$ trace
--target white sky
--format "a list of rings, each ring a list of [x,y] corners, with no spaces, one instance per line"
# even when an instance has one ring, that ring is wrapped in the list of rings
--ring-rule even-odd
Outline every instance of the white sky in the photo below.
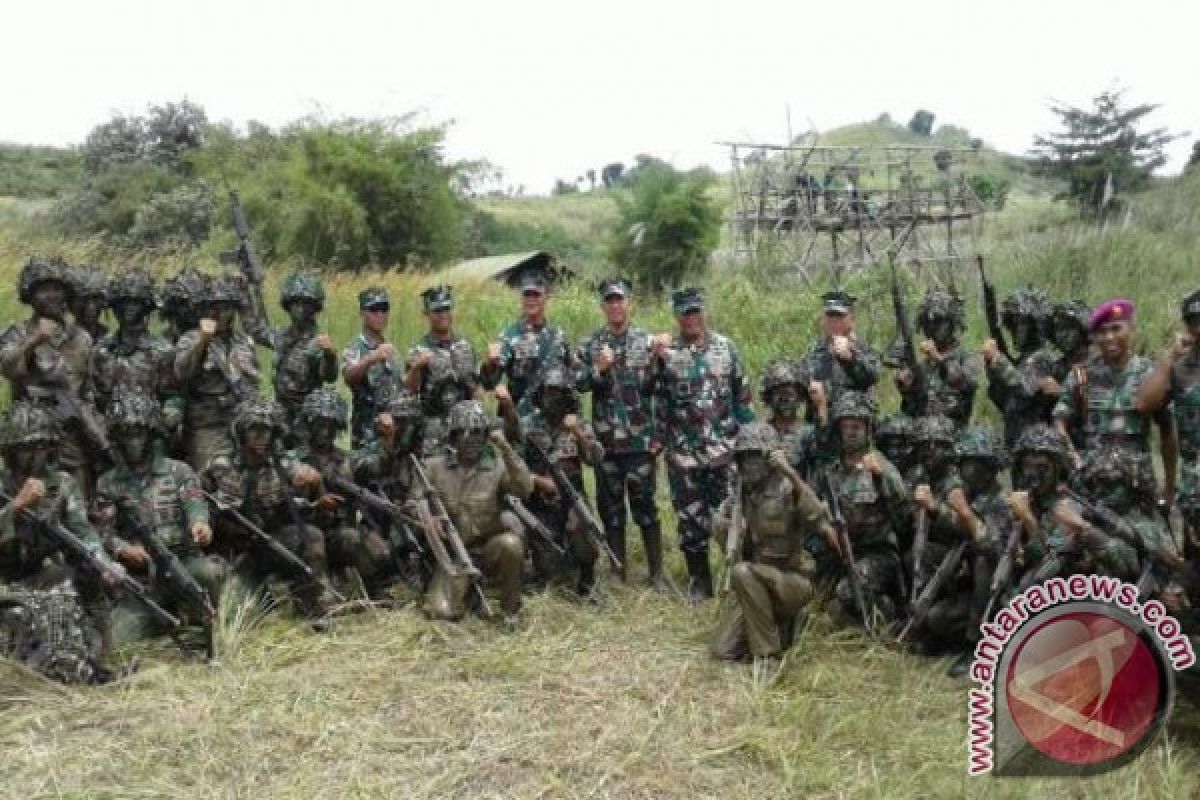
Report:
[[[887,110],[901,124],[920,106],[1009,152],[1024,152],[1037,132],[1053,128],[1050,100],[1081,104],[1113,84],[1129,88],[1128,100],[1162,103],[1154,123],[1200,135],[1200,98],[1193,44],[1200,22],[1200,3],[1102,0],[915,1],[679,3],[566,0],[371,2],[352,0],[233,1],[9,0],[0,18],[0,140],[52,144],[76,143],[113,112],[142,113],[148,104],[187,97],[205,107],[211,119],[278,125],[317,110],[328,116],[396,115],[419,109],[429,121],[453,120],[448,149],[453,157],[486,158],[505,170],[507,182],[546,192],[557,177],[572,178],[590,168],[646,151],[687,167],[703,162],[726,170],[728,153],[713,142],[733,138],[782,142],[789,105],[794,132],[868,120]],[[1171,170],[1182,168],[1194,136],[1173,145]]]

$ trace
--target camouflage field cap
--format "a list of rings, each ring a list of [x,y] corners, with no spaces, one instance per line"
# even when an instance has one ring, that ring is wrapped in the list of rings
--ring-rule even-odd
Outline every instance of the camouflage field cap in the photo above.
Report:
[[[685,287],[672,292],[672,307],[676,315],[681,315],[691,312],[703,310],[706,304],[706,298],[704,290],[698,287]]]
[[[154,282],[150,274],[141,268],[130,268],[123,270],[110,281],[108,296],[110,304],[114,305],[124,302],[138,302],[152,308],[157,306],[157,301]]]
[[[1185,298],[1181,305],[1181,315],[1184,320],[1191,318],[1200,317],[1200,290],[1196,290]]]
[[[1023,455],[1038,453],[1052,456],[1064,466],[1068,463],[1069,450],[1066,442],[1056,429],[1046,424],[1034,424],[1024,430],[1018,437],[1013,448],[1014,456],[1018,458]]]
[[[425,289],[422,293],[423,308],[426,313],[431,313],[452,310],[454,306],[452,287],[448,285],[439,285]]]
[[[913,426],[913,441],[919,443],[927,443],[938,442],[946,444],[953,444],[955,439],[955,431],[953,423],[947,417],[939,415],[918,417]]]
[[[22,268],[18,282],[18,290],[19,300],[24,303],[29,302],[36,287],[46,282],[58,282],[67,290],[71,290],[67,278],[67,263],[60,258],[54,257],[31,256]]]
[[[862,419],[870,422],[874,419],[875,411],[875,404],[872,398],[865,393],[856,391],[846,391],[839,395],[833,406],[831,416],[832,421],[836,422],[843,419]]]
[[[822,303],[823,313],[830,314],[844,315],[853,311],[857,298],[842,290],[838,289],[827,292],[822,295]]]
[[[978,426],[973,426],[962,432],[955,441],[954,453],[955,459],[959,461],[973,459],[985,461],[997,469],[1003,468],[1008,463],[1008,456],[999,440],[989,428]]]
[[[360,291],[358,295],[358,302],[360,310],[367,310],[377,307],[386,307],[390,308],[390,297],[388,291],[382,287],[370,287]]]
[[[323,387],[310,393],[305,399],[301,406],[299,418],[303,423],[310,424],[319,420],[333,422],[339,430],[343,429],[347,426],[349,418],[347,403],[335,389],[328,387]]]
[[[601,280],[597,285],[597,291],[598,295],[601,300],[606,300],[612,297],[628,297],[632,289],[631,284],[626,280],[622,278],[613,276]]]
[[[299,300],[307,300],[315,303],[319,311],[324,307],[326,296],[321,277],[315,273],[309,272],[293,272],[285,280],[281,288],[281,304],[285,309],[293,302]]]
[[[770,453],[780,448],[781,444],[778,434],[770,424],[755,422],[742,425],[739,430],[734,443],[734,452],[738,454],[755,452],[764,453]]]
[[[3,421],[0,444],[6,449],[37,444],[58,445],[62,438],[62,430],[54,415],[48,410],[37,405],[22,401],[16,401]]]
[[[111,431],[116,432],[127,431],[137,428],[145,428],[153,432],[161,432],[164,428],[161,408],[156,398],[140,390],[132,390],[114,397],[106,412],[106,420]]]

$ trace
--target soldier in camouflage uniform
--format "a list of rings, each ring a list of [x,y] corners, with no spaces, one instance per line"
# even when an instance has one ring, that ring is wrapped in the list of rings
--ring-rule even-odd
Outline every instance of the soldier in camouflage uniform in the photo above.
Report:
[[[814,593],[809,581],[813,562],[804,545],[807,535],[820,531],[830,540],[836,536],[816,495],[791,465],[782,441],[772,426],[760,422],[741,426],[734,445],[741,494],[740,503],[744,528],[743,550],[746,557],[727,567],[735,602],[726,612],[710,650],[716,658],[737,661],[749,654],[756,659],[777,658],[790,643],[798,614]],[[729,496],[713,516],[713,531],[723,550],[733,522],[734,496]]]
[[[854,332],[856,298],[841,290],[834,290],[823,295],[822,337],[801,359],[801,364],[811,381],[821,382],[826,397],[831,404],[846,390],[865,392],[870,390],[879,379],[882,367],[879,355],[864,341],[860,340]],[[809,408],[809,422],[813,421],[814,408]]]
[[[330,488],[318,501],[310,520],[325,536],[328,562],[331,569],[355,568],[370,596],[379,597],[392,562],[390,548],[378,531],[368,526],[358,527],[356,523],[357,504]],[[297,420],[306,432],[304,442],[293,453],[298,460],[318,470],[323,476],[332,474],[345,481],[354,482],[355,478],[351,454],[337,447],[334,440],[348,425],[348,411],[345,402],[333,388],[325,387],[313,390],[305,399]]]
[[[353,449],[361,447],[370,435],[377,414],[384,409],[399,387],[400,382],[393,345],[385,339],[390,311],[390,298],[385,288],[371,287],[361,291],[358,296],[363,328],[360,333],[343,352],[341,374],[352,393],[351,435]]]
[[[12,660],[38,672],[53,680],[68,684],[97,684],[111,681],[115,675],[99,662],[88,634],[89,625],[75,588],[68,580],[48,589],[36,589],[15,585],[7,585],[0,579],[0,657]]]
[[[501,610],[512,623],[521,605],[521,575],[525,551],[524,527],[512,512],[505,509],[504,496],[510,494],[525,501],[533,491],[533,481],[528,469],[499,430],[490,431],[489,420],[477,401],[462,401],[452,410],[450,420],[449,449],[427,461],[428,479],[446,506],[447,513],[459,532],[473,560],[488,580],[499,587]],[[453,580],[438,570],[427,596],[426,609],[435,617],[456,619],[465,614],[470,586],[466,581]]]
[[[0,372],[10,381],[13,400],[28,400],[51,410],[57,416],[65,434],[57,458],[58,467],[72,474],[85,497],[89,497],[93,486],[95,459],[107,457],[108,446],[102,420],[93,408],[89,363],[93,343],[88,333],[73,322],[66,314],[69,294],[65,262],[32,256],[21,271],[18,289],[19,300],[31,306],[33,313],[28,321],[11,325],[0,337]]]
[[[919,344],[923,359],[923,385],[917,385],[912,369],[905,367],[897,373],[896,384],[901,396],[901,411],[911,417],[940,415],[949,418],[959,430],[969,422],[978,383],[978,372],[959,339],[964,326],[962,303],[957,295],[942,291],[926,292],[918,312],[917,327],[927,337]]]
[[[475,354],[470,341],[454,332],[452,287],[439,285],[425,290],[422,294],[424,313],[429,325],[429,332],[407,353],[405,382],[408,390],[419,398],[423,412],[422,446],[425,455],[436,454],[445,443],[450,410],[459,402],[472,399],[480,400],[483,394],[478,385],[478,372]]]
[[[687,288],[673,292],[672,302],[680,333],[673,338],[661,333],[655,339],[653,352],[657,363],[656,410],[665,445],[671,499],[677,515],[680,542],[690,576],[689,596],[694,603],[712,596],[712,583],[708,555],[711,515],[729,491],[732,474],[732,441],[740,425],[754,421],[749,382],[734,344],[724,335],[707,329],[704,314],[705,297],[701,289]]]
[[[96,402],[99,409],[106,411],[116,392],[136,391],[144,393],[162,402],[175,393],[173,375],[173,349],[166,341],[148,330],[148,316],[157,307],[153,279],[144,270],[130,269],[115,277],[110,284],[109,292],[110,304],[118,323],[117,331],[104,337],[93,349],[90,367]]]
[[[1131,349],[1134,307],[1130,301],[1117,299],[1101,304],[1093,313],[1089,323],[1089,329],[1097,345],[1097,353],[1068,374],[1054,411],[1055,428],[1068,440],[1072,430],[1081,430],[1085,451],[1081,453],[1072,446],[1070,450],[1076,469],[1082,467],[1086,454],[1104,444],[1112,444],[1128,449],[1135,454],[1144,473],[1141,479],[1147,485],[1154,485],[1150,443],[1150,429],[1152,420],[1160,429],[1165,487],[1163,498],[1170,498],[1174,493],[1178,444],[1170,410],[1164,407],[1153,414],[1140,412],[1135,403],[1138,391],[1152,370],[1152,363],[1145,357],[1134,354]]]
[[[1017,350],[1015,363],[1005,357],[996,339],[986,339],[981,350],[988,382],[987,395],[1003,415],[1005,445],[1010,449],[1023,428],[1035,423],[1049,423],[1056,396],[1053,391],[1057,352],[1043,339],[1049,322],[1050,306],[1045,293],[1039,289],[1027,288],[1014,291],[1005,298],[1001,318]]]
[[[274,397],[284,409],[288,430],[285,442],[289,447],[297,446],[301,439],[298,418],[305,399],[324,384],[335,382],[338,375],[337,353],[328,334],[318,332],[317,317],[324,307],[325,291],[319,275],[297,272],[289,275],[282,284],[280,304],[290,317],[290,325],[271,331],[263,319],[251,333],[257,341],[274,351]]]
[[[146,572],[152,597],[166,608],[195,613],[169,583],[162,581],[150,567],[150,554],[132,526],[140,525],[178,557],[184,567],[206,591],[215,605],[228,574],[228,565],[221,557],[202,552],[213,543],[208,511],[196,473],[186,463],[163,457],[159,441],[164,433],[159,405],[155,396],[133,389],[124,392],[109,405],[107,419],[120,453],[116,465],[99,477],[93,516],[107,540],[107,546],[129,570]],[[117,606],[112,615],[112,636],[115,647],[138,640],[155,633],[155,622],[140,604],[126,597]]]
[[[539,536],[529,540],[536,574],[539,582],[549,582],[574,571],[576,590],[580,596],[591,596],[595,581],[595,563],[598,552],[576,510],[572,508],[551,477],[549,463],[556,464],[581,495],[584,491],[583,468],[585,464],[595,467],[604,458],[604,451],[590,425],[578,417],[578,401],[571,376],[560,366],[552,366],[546,370],[529,400],[533,411],[520,419],[521,441],[524,447],[524,458],[533,476],[534,490],[528,506],[567,551],[568,563],[562,563]]]
[[[1072,300],[1054,303],[1051,319],[1051,341],[1056,351],[1052,378],[1042,380],[1040,387],[1041,394],[1057,403],[1062,391],[1062,384],[1075,368],[1082,368],[1088,358],[1090,341],[1088,326],[1091,308],[1079,301]],[[1084,449],[1082,429],[1070,430],[1072,445],[1078,450]]]
[[[874,442],[877,449],[894,465],[904,478],[906,484],[911,488],[915,487],[920,476],[915,456],[915,450],[913,442],[914,421],[905,414],[894,414],[886,417],[879,422],[874,433]]]
[[[202,474],[203,485],[214,495],[220,507],[233,507],[302,560],[315,574],[312,580],[298,578],[277,562],[277,557],[264,548],[247,545],[246,535],[230,516],[218,513],[214,526],[223,547],[248,557],[240,569],[252,579],[264,580],[273,572],[281,572],[303,604],[305,613],[312,618],[324,615],[333,607],[335,596],[326,582],[327,553],[322,531],[304,520],[293,493],[297,488],[309,496],[320,494],[321,482],[320,472],[278,449],[284,429],[283,412],[277,403],[255,396],[242,402],[235,411],[231,427],[236,449],[233,455],[214,458]]]
[[[241,402],[258,394],[259,374],[255,346],[251,338],[236,330],[235,325],[241,302],[236,284],[228,276],[211,279],[200,303],[201,317],[198,328],[183,334],[174,347],[174,376],[185,397],[185,439],[188,463],[201,474],[210,462],[219,456],[230,458],[236,449],[231,433],[230,417]]]
[[[620,576],[623,581],[627,578],[626,541],[626,492],[632,517],[640,529],[651,585],[663,587],[661,529],[655,499],[657,484],[656,458],[664,446],[654,413],[654,371],[651,336],[643,329],[629,324],[630,285],[621,278],[607,278],[598,285],[606,325],[585,338],[578,350],[581,389],[592,393],[592,424],[605,456],[596,466],[597,508],[610,547],[623,565]]]
[[[760,401],[770,412],[769,424],[780,438],[782,447],[792,468],[807,478],[815,474],[818,463],[826,461],[823,452],[826,448],[828,410],[825,406],[823,394],[818,390],[816,401],[817,426],[804,421],[808,413],[801,413],[800,406],[809,401],[809,386],[801,366],[785,359],[776,359],[764,366],[760,382]]]
[[[1135,400],[1135,409],[1144,414],[1156,414],[1169,403],[1172,407],[1178,430],[1181,469],[1175,498],[1164,496],[1164,500],[1177,502],[1183,519],[1185,530],[1184,541],[1185,555],[1194,562],[1200,554],[1200,289],[1187,296],[1182,302],[1181,315],[1185,331],[1178,334],[1170,348],[1166,350],[1143,383]]]
[[[109,333],[107,326],[99,320],[109,303],[108,293],[109,277],[101,268],[91,265],[68,269],[66,276],[70,294],[69,307],[76,324],[88,333],[94,343],[99,341]]]
[[[480,382],[486,390],[496,389],[502,377],[506,378],[507,386],[504,392],[497,391],[497,401],[511,406],[518,415],[528,413],[528,409],[521,407],[526,395],[536,386],[545,370],[554,365],[566,367],[573,376],[577,366],[563,328],[547,323],[546,308],[548,290],[546,276],[540,270],[528,270],[520,278],[522,318],[510,324],[502,331],[498,340],[489,344],[486,358],[480,368]],[[511,412],[506,415],[511,422]]]
[[[853,566],[863,587],[867,603],[887,619],[895,618],[903,588],[902,572],[897,531],[905,528],[910,512],[910,496],[900,474],[871,444],[875,405],[867,394],[847,390],[833,403],[832,418],[840,445],[840,457],[827,471],[830,486],[837,496],[856,559]],[[863,614],[873,612],[859,608],[848,576],[837,582],[833,612],[836,617],[861,618]],[[810,550],[815,551],[819,567],[830,568],[834,557],[841,558],[825,537],[810,537]]]
[[[183,334],[198,327],[200,318],[200,301],[204,296],[208,287],[208,282],[205,276],[189,265],[163,283],[162,304],[159,310],[159,314],[164,324],[163,337],[173,346]]]

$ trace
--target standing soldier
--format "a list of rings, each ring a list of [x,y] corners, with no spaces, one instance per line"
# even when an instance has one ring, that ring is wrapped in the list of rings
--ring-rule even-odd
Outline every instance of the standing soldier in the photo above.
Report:
[[[70,295],[69,307],[76,324],[88,333],[94,343],[100,341],[109,331],[100,319],[109,302],[108,292],[109,284],[109,276],[101,269],[93,264],[69,269],[66,275]]]
[[[711,515],[728,494],[732,475],[732,441],[740,425],[754,421],[749,384],[735,346],[726,336],[706,328],[703,290],[687,287],[673,293],[672,302],[678,325],[678,335],[673,338],[663,333],[655,337],[654,354],[657,361],[656,412],[666,445],[668,477],[683,552],[690,576],[689,596],[693,603],[713,596],[708,554]]]
[[[504,376],[507,380],[507,393],[513,407],[521,413],[528,413],[521,405],[526,396],[536,385],[545,369],[556,364],[574,372],[575,362],[564,331],[559,327],[548,323],[546,317],[548,289],[546,276],[541,270],[527,270],[520,279],[522,318],[506,327],[502,332],[499,340],[489,344],[486,358],[480,369],[480,381],[485,389],[493,390]]]
[[[423,309],[429,326],[428,333],[410,350],[407,357],[405,382],[407,389],[419,398],[424,416],[421,440],[424,454],[432,455],[445,445],[450,410],[460,401],[481,399],[482,393],[479,389],[476,358],[470,341],[454,332],[453,297],[451,286],[438,285],[422,292]]]
[[[351,435],[353,448],[358,449],[369,436],[376,416],[387,404],[399,386],[394,346],[385,339],[390,314],[390,299],[386,288],[372,287],[360,291],[358,298],[362,321],[362,331],[343,352],[341,374],[352,393]]]
[[[110,304],[118,323],[117,331],[104,337],[93,349],[90,366],[97,406],[105,412],[118,390],[142,392],[162,403],[173,387],[173,350],[166,340],[148,331],[148,318],[157,305],[152,277],[143,270],[130,268],[114,278],[109,289]]]
[[[116,465],[98,479],[95,517],[108,534],[108,546],[129,570],[147,570],[152,597],[170,610],[181,598],[152,567],[150,555],[133,526],[146,530],[171,551],[216,605],[228,573],[228,564],[218,556],[203,553],[213,542],[208,511],[197,476],[186,463],[163,457],[157,441],[163,433],[160,407],[155,396],[132,388],[108,405],[108,425],[118,443],[119,455]],[[115,647],[144,638],[153,632],[154,622],[140,604],[124,599],[117,605],[112,618],[113,643]],[[184,610],[195,614],[197,609],[183,606]]]
[[[230,418],[240,402],[257,395],[259,376],[255,346],[249,337],[235,329],[240,302],[237,287],[229,277],[216,277],[209,281],[206,294],[199,302],[201,317],[198,328],[186,333],[178,340],[174,350],[174,375],[183,393],[185,406],[185,441],[188,463],[200,473],[218,456],[231,457],[236,449],[231,434]]]
[[[806,413],[800,413],[800,403],[807,405],[810,388],[800,366],[784,359],[770,361],[764,368],[761,380],[760,399],[770,412],[769,424],[780,438],[782,447],[792,468],[807,479],[814,475],[818,463],[824,460],[822,450],[826,447],[828,410],[820,383],[813,382],[816,425],[805,422]]]
[[[1098,346],[1098,353],[1073,369],[1067,377],[1054,410],[1055,427],[1068,443],[1076,470],[1083,466],[1085,456],[1070,445],[1070,431],[1077,429],[1082,432],[1085,453],[1106,444],[1128,449],[1135,455],[1143,473],[1141,484],[1155,486],[1150,447],[1150,427],[1152,421],[1159,426],[1165,482],[1164,498],[1172,498],[1175,489],[1178,448],[1178,441],[1169,408],[1161,408],[1152,414],[1140,411],[1135,404],[1138,391],[1153,370],[1150,360],[1132,352],[1134,305],[1126,299],[1114,299],[1097,306],[1089,321],[1089,329]]]
[[[663,587],[661,528],[655,502],[657,483],[655,460],[663,445],[654,412],[654,377],[651,336],[643,329],[630,325],[630,284],[621,278],[609,278],[600,283],[599,292],[606,325],[593,332],[579,347],[578,356],[581,365],[580,384],[583,389],[592,393],[592,424],[605,456],[596,466],[597,509],[604,526],[609,546],[622,564],[620,575],[622,582],[627,579],[626,540],[626,491],[633,519],[641,531],[651,586]]]
[[[31,306],[33,312],[28,322],[12,324],[0,337],[0,372],[10,381],[13,400],[26,400],[52,410],[66,434],[57,453],[57,466],[72,474],[85,497],[90,497],[93,484],[95,459],[108,458],[109,447],[101,419],[91,406],[92,394],[89,365],[93,342],[88,334],[67,316],[68,288],[65,263],[34,256],[24,265],[19,280],[18,294],[21,301]]]
[[[902,398],[901,411],[910,416],[943,416],[949,418],[957,429],[963,429],[969,420],[978,383],[977,369],[970,363],[968,354],[959,341],[964,327],[962,301],[956,295],[942,291],[926,292],[919,310],[917,321],[918,328],[927,338],[920,343],[923,381],[917,382],[912,367],[906,366],[897,373],[896,384]]]
[[[984,341],[981,350],[988,382],[987,395],[1003,415],[1005,446],[1011,448],[1020,432],[1030,424],[1049,424],[1057,396],[1053,394],[1056,354],[1051,346],[1044,344],[1043,334],[1049,320],[1050,306],[1045,293],[1039,289],[1027,288],[1014,291],[1005,298],[1001,318],[1017,350],[1015,363],[1005,357],[999,342],[990,338]]]
[[[501,608],[509,625],[514,625],[521,602],[521,573],[525,555],[524,528],[514,513],[505,509],[504,497],[511,494],[522,500],[528,499],[534,483],[528,470],[499,429],[489,433],[489,420],[477,401],[462,401],[451,411],[448,449],[428,461],[427,468],[430,484],[443,500],[449,517],[458,530],[469,553],[486,578],[499,588]],[[466,613],[468,583],[453,580],[439,570],[430,587],[425,606],[434,617],[457,620]]]
[[[734,526],[743,526],[741,550],[750,554],[748,558],[726,566],[736,603],[719,627],[711,652],[718,659],[739,660],[749,654],[758,663],[778,658],[791,643],[798,614],[814,593],[808,577],[813,563],[804,546],[806,535],[819,532],[832,540],[835,536],[819,499],[790,464],[777,433],[769,424],[753,423],[741,427],[734,445],[741,496],[728,496],[713,516],[713,530],[718,543],[724,548]],[[740,509],[741,519],[734,520],[735,507]]]
[[[1163,499],[1169,502],[1173,499],[1178,503],[1185,527],[1184,543],[1186,556],[1194,562],[1200,554],[1200,289],[1184,298],[1181,311],[1185,331],[1177,335],[1172,345],[1162,356],[1143,384],[1135,400],[1135,409],[1144,414],[1158,414],[1168,403],[1172,405],[1177,424],[1182,468],[1175,499],[1164,493]]]
[[[832,405],[842,392],[848,390],[863,392],[869,391],[879,379],[882,366],[878,355],[866,342],[859,340],[854,330],[855,319],[854,308],[857,299],[840,289],[823,294],[822,337],[800,361],[811,381],[821,382],[826,397]],[[809,422],[816,409],[809,408]]]

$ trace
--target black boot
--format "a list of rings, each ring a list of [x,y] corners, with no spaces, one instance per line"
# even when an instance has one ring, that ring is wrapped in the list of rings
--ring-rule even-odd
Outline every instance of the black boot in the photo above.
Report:
[[[660,529],[656,526],[641,531],[648,571],[648,582],[651,587],[658,590],[664,590],[667,586],[663,573],[662,538]]]
[[[695,553],[684,553],[690,578],[688,593],[689,603],[698,604],[713,597],[713,591],[711,573],[707,552]]]

